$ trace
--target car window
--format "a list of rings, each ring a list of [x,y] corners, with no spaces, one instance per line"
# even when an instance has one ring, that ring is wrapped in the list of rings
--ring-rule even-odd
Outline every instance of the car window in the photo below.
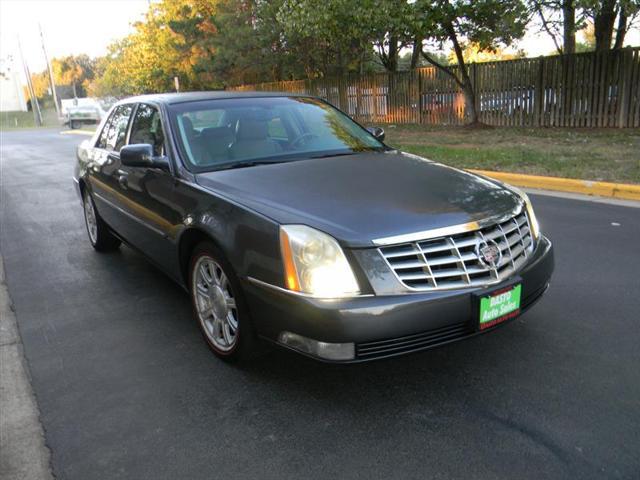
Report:
[[[148,144],[153,145],[154,155],[159,156],[164,155],[164,135],[161,124],[159,111],[153,106],[145,104],[140,104],[137,110],[133,120],[129,144]]]
[[[112,113],[108,120],[105,123],[97,142],[96,146],[97,148],[106,149],[107,139],[109,130],[111,125],[111,121],[113,117],[113,113]]]
[[[223,168],[244,162],[251,163],[268,159],[273,162],[307,158],[385,149],[384,145],[345,115],[321,100],[304,97],[263,97],[187,102],[171,107],[169,112],[178,132],[179,146],[188,163],[198,171]]]
[[[119,152],[125,142],[128,123],[133,107],[132,105],[122,105],[117,107],[111,117],[107,135],[105,148],[110,151]]]

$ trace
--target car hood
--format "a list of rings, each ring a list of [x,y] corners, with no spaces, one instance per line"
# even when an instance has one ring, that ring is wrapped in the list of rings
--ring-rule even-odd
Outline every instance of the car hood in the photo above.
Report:
[[[522,203],[518,196],[496,183],[484,178],[412,155],[396,151],[359,153],[352,155],[305,160],[196,174],[196,180],[201,186],[246,206],[282,224],[306,224],[332,235],[344,245],[354,247],[373,246],[373,240],[481,220],[511,212]]]

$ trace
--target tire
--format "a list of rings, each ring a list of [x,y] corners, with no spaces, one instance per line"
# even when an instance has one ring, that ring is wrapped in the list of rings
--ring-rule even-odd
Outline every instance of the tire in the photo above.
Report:
[[[71,129],[77,129],[79,127],[78,123],[74,120],[70,120],[70,124],[69,125]]]
[[[247,361],[254,357],[257,352],[257,340],[239,282],[234,271],[216,246],[211,242],[202,242],[195,247],[189,263],[189,289],[194,317],[209,347],[217,357],[229,362]]]
[[[107,225],[100,217],[95,207],[95,204],[89,193],[85,192],[83,195],[83,205],[85,224],[89,240],[94,249],[101,252],[106,252],[115,250],[119,248],[121,241],[111,233]]]

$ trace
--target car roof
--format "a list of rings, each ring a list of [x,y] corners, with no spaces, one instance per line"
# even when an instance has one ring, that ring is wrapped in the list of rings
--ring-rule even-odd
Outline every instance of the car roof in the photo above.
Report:
[[[121,100],[117,104],[127,103],[150,102],[168,104],[176,104],[195,101],[243,98],[278,97],[307,97],[310,95],[287,92],[269,92],[247,91],[199,91],[195,92],[173,93],[152,94],[129,97]]]

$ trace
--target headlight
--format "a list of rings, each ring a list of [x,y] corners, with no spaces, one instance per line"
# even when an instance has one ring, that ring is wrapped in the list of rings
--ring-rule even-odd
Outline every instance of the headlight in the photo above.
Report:
[[[508,188],[515,192],[522,198],[525,203],[526,208],[532,232],[533,238],[538,239],[540,232],[539,224],[536,217],[532,204],[527,194],[523,191],[518,188],[509,185]]]
[[[331,298],[351,296],[359,294],[359,288],[352,270],[340,246],[331,236],[304,225],[288,225],[280,227],[280,240],[285,273],[285,281],[288,289],[322,298]]]

